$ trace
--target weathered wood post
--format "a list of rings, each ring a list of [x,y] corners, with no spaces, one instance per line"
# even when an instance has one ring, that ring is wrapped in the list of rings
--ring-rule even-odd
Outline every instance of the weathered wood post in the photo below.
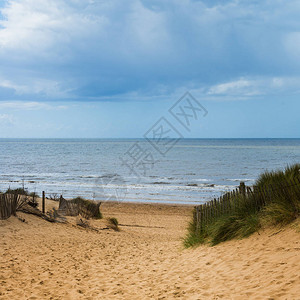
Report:
[[[195,206],[193,212],[193,219],[195,225],[196,223],[196,229],[197,227],[197,206]]]
[[[199,211],[199,221],[200,231],[202,234],[204,226],[203,225],[203,205],[200,205],[199,209],[198,213]]]
[[[199,212],[199,208],[197,205],[195,208],[195,213],[194,211],[195,215],[196,231],[196,233],[199,233],[200,229],[200,223]]]
[[[46,192],[42,191],[42,213],[45,213],[45,193]]]
[[[217,201],[215,197],[213,201],[214,201],[214,218],[216,219],[218,216],[218,210]]]
[[[244,182],[240,182],[239,189],[240,195],[241,193],[244,197],[246,194],[246,187]]]

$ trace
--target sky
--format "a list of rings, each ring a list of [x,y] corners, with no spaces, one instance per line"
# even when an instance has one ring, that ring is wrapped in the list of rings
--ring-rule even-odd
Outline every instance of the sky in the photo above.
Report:
[[[161,1],[135,0],[51,0],[0,0],[0,138],[141,138],[163,117],[185,138],[300,138],[300,1],[272,0],[268,1],[244,0],[224,1],[168,0]],[[188,131],[169,111],[187,91],[208,113],[191,120]]]

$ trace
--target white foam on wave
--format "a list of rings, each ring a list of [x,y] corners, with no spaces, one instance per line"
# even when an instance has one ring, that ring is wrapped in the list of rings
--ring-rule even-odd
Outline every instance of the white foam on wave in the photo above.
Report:
[[[198,179],[194,179],[195,181],[202,182],[209,182],[212,180],[204,178],[200,178]]]
[[[244,182],[255,181],[255,179],[251,178],[234,178],[230,179],[226,179],[229,181],[238,182]]]

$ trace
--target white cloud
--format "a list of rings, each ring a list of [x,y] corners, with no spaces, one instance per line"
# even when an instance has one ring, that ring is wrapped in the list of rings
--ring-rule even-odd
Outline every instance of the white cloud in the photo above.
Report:
[[[0,114],[0,125],[3,126],[7,127],[8,126],[13,126],[15,123],[14,116],[9,114]]]
[[[221,98],[225,100],[249,99],[260,96],[280,95],[284,96],[300,93],[300,77],[259,77],[257,78],[240,78],[234,81],[226,82],[211,86],[210,88],[202,90],[202,94],[206,95],[206,99],[216,99]]]
[[[20,47],[24,51],[29,51],[36,55],[43,55],[43,52],[59,43],[65,44],[71,40],[76,35],[81,36],[89,32],[93,31],[94,24],[97,24],[97,30],[106,21],[99,16],[91,16],[80,9],[72,8],[73,1],[68,2],[58,0],[54,1],[30,0],[12,0],[1,10],[4,19],[0,24],[5,28],[0,31],[0,44],[2,48],[15,50]]]
[[[224,83],[211,87],[208,92],[208,95],[229,94],[240,94],[242,90],[244,92],[253,86],[253,84],[251,81],[243,79],[238,79],[240,80]]]
[[[59,104],[56,105],[52,103],[34,102],[15,101],[11,101],[9,102],[0,102],[0,109],[4,109],[23,110],[58,110],[67,109],[68,107],[67,105],[63,105]]]
[[[58,81],[40,78],[14,78],[14,81],[10,80],[4,79],[0,77],[0,87],[6,88],[14,90],[16,95],[39,95],[39,94],[55,98],[68,98],[67,91],[61,90],[61,85]]]

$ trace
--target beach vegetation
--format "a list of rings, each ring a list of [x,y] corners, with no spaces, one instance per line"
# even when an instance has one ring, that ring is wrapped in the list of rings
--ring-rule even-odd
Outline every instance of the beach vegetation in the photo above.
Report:
[[[5,194],[11,194],[24,195],[28,196],[28,192],[27,189],[26,189],[22,187],[14,189],[12,189],[9,187],[5,192]]]
[[[207,235],[203,233],[201,234],[197,231],[195,222],[193,221],[192,220],[189,224],[188,228],[188,232],[186,236],[183,241],[185,247],[187,248],[196,246],[205,242]]]
[[[265,172],[259,176],[255,184],[251,193],[245,195],[241,194],[229,194],[230,209],[223,213],[213,218],[203,226],[201,228],[194,217],[188,228],[188,232],[184,240],[185,247],[189,247],[200,244],[207,243],[214,245],[236,238],[245,238],[258,231],[263,227],[274,226],[283,226],[292,222],[298,219],[300,211],[300,164],[289,166],[284,170]],[[215,209],[219,208],[217,203]]]
[[[108,218],[108,227],[116,231],[120,231],[119,226],[118,227],[119,223],[118,221],[115,217],[112,217]]]
[[[95,219],[101,219],[103,218],[102,214],[100,210],[100,204],[102,203],[97,203],[94,201],[85,199],[81,197],[77,197],[71,200],[70,201],[70,202],[75,204],[78,206],[80,213],[83,217],[87,218],[91,217]]]
[[[49,196],[50,200],[57,201],[59,201],[60,197],[61,196],[57,193],[51,193]]]
[[[39,198],[39,194],[35,192],[31,192],[30,191],[29,196],[36,199],[37,198]]]

